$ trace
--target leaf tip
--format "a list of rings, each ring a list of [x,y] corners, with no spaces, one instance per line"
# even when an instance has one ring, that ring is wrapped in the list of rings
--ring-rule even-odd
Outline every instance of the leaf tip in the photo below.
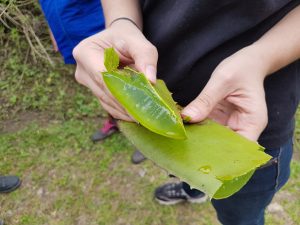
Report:
[[[106,48],[104,51],[104,63],[106,70],[110,72],[111,71],[116,70],[119,66],[119,57],[117,53],[113,47],[109,47],[111,48]]]

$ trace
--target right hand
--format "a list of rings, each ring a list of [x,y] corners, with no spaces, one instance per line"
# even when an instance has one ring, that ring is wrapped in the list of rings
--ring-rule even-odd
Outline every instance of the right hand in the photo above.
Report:
[[[112,47],[116,50],[120,57],[120,62],[122,66],[130,65],[139,71],[145,74],[148,79],[153,83],[156,81],[156,70],[158,55],[156,48],[148,41],[137,27],[129,21],[123,20],[119,20],[114,23],[108,28],[80,42],[73,50],[73,55],[77,63],[75,74],[76,81],[89,88],[98,99],[99,99],[102,106],[107,112],[115,118],[127,121],[133,121],[132,119],[125,110],[110,93],[103,81],[101,72],[106,71],[104,64],[104,49],[107,48]]]

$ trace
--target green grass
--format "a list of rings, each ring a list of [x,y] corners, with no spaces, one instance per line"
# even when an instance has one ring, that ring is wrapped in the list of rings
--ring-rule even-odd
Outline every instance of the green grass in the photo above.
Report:
[[[93,119],[81,121],[77,120],[61,121],[53,121],[47,124],[32,123],[19,131],[7,133],[0,136],[0,166],[2,174],[16,174],[22,177],[23,183],[20,189],[10,194],[0,196],[0,218],[4,219],[8,224],[38,224],[132,224],[216,224],[217,222],[213,208],[208,202],[202,205],[193,205],[185,204],[169,207],[160,206],[153,199],[153,189],[168,180],[166,172],[158,168],[148,160],[141,165],[131,165],[130,156],[134,149],[121,134],[116,134],[102,143],[94,144],[89,140],[89,135],[97,128],[100,121]],[[284,208],[284,212],[267,213],[267,224],[286,224],[287,219],[295,224],[299,224],[300,203],[299,199],[300,175],[300,161],[294,160],[292,164],[292,171],[291,178],[288,184],[275,200]]]
[[[1,68],[5,69],[1,73],[0,87],[2,104],[0,106],[1,114],[0,119],[4,120],[11,118],[17,114],[29,110],[47,111],[47,114],[53,117],[60,119],[79,118],[87,116],[91,118],[102,114],[97,99],[92,96],[89,91],[76,83],[73,76],[74,72],[74,66],[66,66],[61,63],[63,62],[58,62],[55,68],[44,65],[40,66],[27,64],[22,64],[22,59],[16,54],[11,54],[9,58],[4,62]]]
[[[0,167],[4,174],[16,174],[22,177],[23,183],[20,189],[8,195],[0,195],[0,202],[1,207],[0,216],[10,224],[77,224],[79,220],[83,224],[181,224],[184,220],[192,224],[198,224],[200,220],[205,224],[214,224],[216,221],[212,207],[207,203],[203,205],[195,206],[187,204],[175,207],[162,207],[152,200],[152,193],[155,187],[167,180],[166,173],[149,162],[137,166],[130,163],[130,155],[134,149],[121,134],[116,134],[101,144],[92,144],[88,137],[97,127],[96,121],[80,121],[74,120],[65,122],[53,123],[44,127],[33,124],[18,132],[2,135],[0,139],[1,144],[0,151]],[[145,172],[145,176],[139,175]]]

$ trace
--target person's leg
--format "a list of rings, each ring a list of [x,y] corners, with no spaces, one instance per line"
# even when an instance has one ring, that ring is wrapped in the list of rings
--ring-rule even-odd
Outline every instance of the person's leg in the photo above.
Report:
[[[16,176],[0,176],[0,193],[8,193],[13,191],[17,189],[21,184],[21,180]]]
[[[289,167],[292,156],[292,142],[291,140],[281,147],[276,149],[268,150],[265,151],[276,159],[272,165],[257,170],[249,181],[240,191],[226,199],[216,200],[212,200],[212,203],[217,212],[218,220],[224,225],[264,225],[264,213],[267,206],[271,201],[275,194],[287,181],[290,173],[290,169]]]

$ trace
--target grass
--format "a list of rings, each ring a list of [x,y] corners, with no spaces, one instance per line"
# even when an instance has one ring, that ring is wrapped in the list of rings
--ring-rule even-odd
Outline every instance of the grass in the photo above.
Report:
[[[31,123],[21,130],[2,134],[0,138],[0,166],[2,174],[16,174],[22,177],[23,183],[20,189],[10,194],[0,196],[0,216],[9,224],[39,225],[44,224],[168,224],[216,224],[217,222],[213,208],[208,202],[202,205],[193,205],[185,204],[169,207],[162,207],[152,200],[152,194],[155,187],[167,181],[167,173],[148,161],[140,165],[131,165],[130,156],[134,149],[121,134],[116,134],[102,143],[94,144],[87,138],[98,126],[99,121],[95,119],[77,120],[51,121],[47,124],[39,124],[38,121]],[[292,172],[290,181],[278,195],[275,200],[284,210],[267,214],[267,224],[286,224],[287,220],[294,224],[299,224],[300,203],[298,194],[300,185],[300,163],[297,159],[292,162]]]
[[[46,111],[48,115],[59,119],[80,118],[85,116],[92,117],[101,115],[101,110],[99,110],[99,105],[97,101],[87,90],[76,84],[73,77],[74,70],[74,66],[64,66],[62,62],[58,62],[55,68],[45,65],[39,66],[22,63],[23,59],[16,54],[12,53],[8,59],[4,62],[2,66],[0,86],[2,103],[0,107],[1,113],[2,111],[0,118],[3,120],[12,118],[16,114],[29,110]]]
[[[0,218],[10,225],[55,225],[132,224],[136,225],[153,224],[161,225],[188,224],[217,224],[216,216],[212,206],[208,202],[202,205],[194,205],[184,204],[168,207],[162,207],[153,200],[153,190],[159,185],[166,182],[170,179],[165,172],[149,161],[139,165],[131,165],[130,156],[134,150],[133,146],[120,134],[116,134],[101,143],[93,144],[88,137],[99,127],[105,114],[92,94],[73,80],[74,66],[64,66],[59,56],[52,53],[46,27],[36,3],[29,0],[8,1],[0,0],[0,8],[11,2],[28,2],[23,6],[18,7],[26,18],[31,18],[36,24],[26,23],[33,27],[37,27],[35,31],[51,58],[52,67],[47,58],[39,58],[38,53],[33,57],[34,51],[28,47],[28,43],[20,26],[11,26],[10,29],[0,26],[0,64],[0,174],[15,174],[21,177],[23,182],[21,188],[10,194],[0,195]],[[300,141],[300,112],[298,112],[295,139],[296,153],[292,165],[292,172],[290,181],[276,197],[272,203],[280,207],[267,212],[267,224],[274,225],[285,224],[300,224],[300,200],[299,196],[300,180],[300,161],[299,157]]]
[[[198,217],[205,224],[212,224],[216,222],[212,207],[208,204],[196,206],[190,205],[183,205],[176,207],[162,207],[152,200],[152,192],[156,186],[166,181],[166,173],[155,166],[149,161],[140,166],[130,165],[130,155],[134,149],[121,134],[116,134],[101,144],[94,144],[87,138],[97,127],[95,121],[79,121],[75,120],[64,122],[55,122],[44,127],[37,124],[31,124],[21,131],[3,135],[0,138],[1,145],[0,150],[0,165],[4,174],[12,173],[20,175],[24,180],[21,189],[9,195],[2,195],[0,199],[1,209],[0,216],[11,224],[178,224],[182,221],[189,221],[192,225]]]
[[[51,44],[46,24],[36,1],[30,0],[0,0],[0,10],[1,14],[0,21],[5,26],[0,26],[0,43],[2,47],[0,51],[0,111],[1,109],[0,120],[6,120],[16,118],[18,114],[28,111],[42,111],[52,118],[64,120],[72,118],[95,117],[104,114],[99,108],[98,100],[93,97],[87,89],[77,85],[74,79],[74,66],[68,66],[64,65],[58,53],[56,54],[51,51]],[[41,55],[44,55],[45,50],[49,56],[37,58]],[[2,13],[2,10],[8,8],[7,12]],[[10,14],[11,18],[5,15]],[[11,22],[12,17],[15,22]],[[48,59],[50,57],[51,64]],[[36,41],[37,37],[40,40]],[[30,39],[30,44],[27,43]]]

